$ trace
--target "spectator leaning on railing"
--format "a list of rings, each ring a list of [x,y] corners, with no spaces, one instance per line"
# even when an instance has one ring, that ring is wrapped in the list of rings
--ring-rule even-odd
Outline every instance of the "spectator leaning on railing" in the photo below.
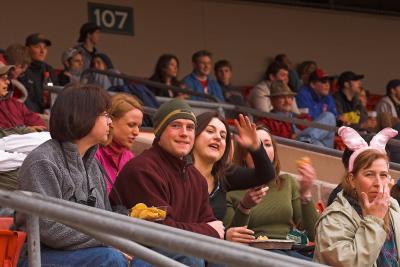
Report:
[[[192,73],[186,76],[183,80],[187,87],[197,92],[211,95],[215,97],[220,101],[224,101],[224,97],[220,86],[217,81],[210,76],[212,68],[212,54],[204,49],[193,54],[192,59],[193,69]],[[196,97],[192,97],[193,100],[198,100],[202,98]]]

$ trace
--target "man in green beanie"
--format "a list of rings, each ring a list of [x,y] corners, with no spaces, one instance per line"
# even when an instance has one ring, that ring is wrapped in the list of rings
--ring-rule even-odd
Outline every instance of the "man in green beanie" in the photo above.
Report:
[[[111,202],[116,205],[123,205],[128,209],[139,203],[144,203],[148,206],[167,206],[167,218],[160,223],[185,230],[218,238],[224,238],[224,228],[222,222],[215,219],[209,203],[207,184],[204,178],[192,163],[190,153],[194,144],[195,135],[196,117],[190,106],[180,99],[175,99],[161,105],[153,117],[155,138],[152,147],[130,161],[123,168],[117,178],[110,196]],[[175,254],[156,249],[161,253],[190,266],[204,266],[204,260]],[[134,263],[140,264],[141,260],[134,257]]]

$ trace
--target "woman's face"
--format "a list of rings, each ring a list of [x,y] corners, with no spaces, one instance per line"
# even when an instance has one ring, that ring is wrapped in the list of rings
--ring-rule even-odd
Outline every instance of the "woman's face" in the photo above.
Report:
[[[226,143],[227,131],[224,123],[217,118],[213,118],[208,124],[203,131],[199,134],[195,140],[194,151],[195,158],[201,158],[211,163],[214,163],[221,159],[225,151],[226,147]]]
[[[264,148],[271,162],[274,160],[274,150],[270,134],[264,130],[261,129],[256,131],[258,136],[262,142]]]
[[[164,74],[166,77],[173,78],[177,77],[178,69],[178,64],[177,62],[173,57],[169,62],[165,69],[164,70]]]
[[[94,60],[94,61],[93,65],[95,69],[104,71],[107,70],[107,67],[103,60],[99,57],[96,57]]]
[[[388,166],[388,162],[384,159],[380,158],[375,160],[370,167],[362,169],[355,175],[349,177],[351,186],[357,192],[357,196],[360,198],[362,192],[366,193],[370,202],[375,199],[381,185],[385,188],[389,188],[385,186],[388,185],[391,179],[389,172]]]
[[[110,125],[112,121],[110,118],[109,114],[106,112],[102,112],[96,119],[95,125],[94,126],[88,135],[90,136],[93,141],[94,145],[95,144],[105,143],[108,139],[108,138],[110,131]]]
[[[139,133],[142,122],[143,117],[143,113],[138,109],[134,108],[126,113],[119,119],[114,119],[112,123],[113,129],[113,139],[118,143],[128,149],[130,149],[135,140]]]

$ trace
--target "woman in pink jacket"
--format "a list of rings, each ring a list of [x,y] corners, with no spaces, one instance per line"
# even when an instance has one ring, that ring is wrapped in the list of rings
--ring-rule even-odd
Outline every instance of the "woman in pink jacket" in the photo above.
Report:
[[[108,193],[110,192],[113,185],[119,172],[128,161],[134,156],[130,149],[139,133],[139,130],[142,123],[143,115],[143,107],[136,98],[131,95],[123,93],[119,93],[112,97],[112,104],[109,113],[112,119],[111,132],[107,144],[99,147],[96,157],[104,168],[108,176],[106,180]]]

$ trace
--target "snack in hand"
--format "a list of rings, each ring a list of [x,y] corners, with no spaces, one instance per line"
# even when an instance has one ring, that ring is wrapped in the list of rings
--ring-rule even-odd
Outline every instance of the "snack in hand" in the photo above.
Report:
[[[143,203],[139,203],[132,207],[130,215],[132,217],[141,219],[154,221],[155,220],[162,220],[166,218],[166,210],[160,209],[162,208],[152,207],[147,207],[147,205]]]
[[[270,239],[266,236],[261,236],[263,235],[259,236],[258,235],[257,240],[266,240]]]
[[[305,156],[303,157],[302,157],[298,160],[296,162],[298,168],[301,168],[305,166],[306,165],[312,164],[311,163],[311,159],[309,157]]]

